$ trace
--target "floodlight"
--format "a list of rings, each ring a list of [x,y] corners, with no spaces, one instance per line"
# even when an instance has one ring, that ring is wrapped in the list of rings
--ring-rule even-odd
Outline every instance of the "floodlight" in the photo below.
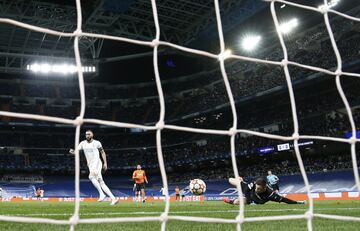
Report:
[[[247,35],[249,36],[245,36],[242,40],[241,45],[243,49],[248,51],[252,51],[258,46],[260,41],[261,41],[261,36],[257,35]]]
[[[298,19],[296,18],[294,18],[290,20],[281,24],[280,23],[280,28],[279,28],[281,32],[281,33],[285,34],[289,34],[293,29],[297,27],[299,23],[298,24]]]
[[[330,0],[332,1],[328,1],[327,7],[330,8],[332,8],[339,4],[340,0]],[[323,5],[321,5],[317,8],[321,9],[325,8],[325,7],[324,3]]]
[[[73,74],[77,72],[77,66],[69,64],[51,64],[45,63],[37,64],[39,63],[35,63],[33,64],[27,65],[26,68],[28,71],[32,71],[36,73],[38,72],[43,73],[58,73],[66,75],[69,74]],[[96,72],[96,70],[95,66],[84,66],[81,68],[82,72],[87,73]]]
[[[47,73],[51,71],[51,66],[49,64],[45,63],[43,64],[41,64],[40,67],[40,72],[45,73]]]

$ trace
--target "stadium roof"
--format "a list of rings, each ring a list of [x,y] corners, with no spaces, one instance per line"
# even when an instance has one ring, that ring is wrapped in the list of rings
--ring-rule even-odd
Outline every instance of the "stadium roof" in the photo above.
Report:
[[[162,40],[203,50],[217,50],[219,44],[215,19],[214,0],[156,0],[157,4]],[[155,31],[150,0],[87,0],[82,2],[83,24],[83,31],[105,34],[150,41],[154,38]],[[53,59],[65,60],[74,56],[72,38],[61,37],[27,30],[7,24],[0,24],[0,72],[13,73],[22,73],[31,62]],[[76,25],[76,13],[75,0],[0,0],[0,17],[14,19],[26,23],[65,32],[74,32]],[[220,0],[220,5],[223,28],[228,45],[235,46],[240,34],[252,29],[273,34],[272,22],[268,8],[268,4],[260,0]],[[94,38],[82,37],[80,41],[80,48],[83,61],[92,61],[108,62],[110,57],[120,58],[125,55],[137,53],[144,56],[151,55],[151,49]],[[138,59],[136,66],[142,66],[142,71],[148,73],[143,68],[146,64],[150,66],[147,70],[151,70],[152,63],[148,62],[149,56],[146,63]],[[309,0],[306,4],[314,6],[321,4],[323,0]],[[345,1],[341,5],[355,4],[354,1]],[[289,11],[291,16],[293,9],[283,11]],[[293,0],[294,2],[303,3],[299,0]],[[177,74],[182,74],[178,67]],[[280,8],[281,4],[276,4]]]
[[[150,41],[155,37],[155,31],[150,0],[89,0],[82,1],[83,25],[83,31],[106,34]],[[73,39],[34,32],[6,24],[0,24],[0,72],[19,73],[32,58],[45,59],[49,56],[56,57],[73,57]],[[201,35],[206,37],[212,30],[215,19],[214,4],[212,0],[200,0],[196,1],[184,0],[158,0],[157,4],[162,40],[184,45],[194,42]],[[75,0],[39,0],[35,1],[21,0],[0,0],[0,17],[14,19],[26,23],[65,32],[71,32],[75,30],[76,24],[76,13]],[[236,8],[248,14],[259,10],[255,1],[245,0],[221,0],[220,5],[223,15],[228,15]],[[95,59],[99,57],[103,43],[103,39],[89,38],[83,37],[80,42],[82,56],[89,59]],[[230,22],[229,27],[234,25]]]

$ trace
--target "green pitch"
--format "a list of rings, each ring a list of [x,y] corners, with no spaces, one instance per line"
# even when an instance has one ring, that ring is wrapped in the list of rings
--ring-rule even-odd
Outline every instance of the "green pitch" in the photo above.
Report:
[[[120,203],[115,206],[110,206],[106,202],[101,203],[81,203],[81,218],[94,218],[136,216],[159,216],[162,212],[164,208],[164,203]],[[5,203],[0,203],[0,215],[7,215],[59,219],[69,219],[73,211],[73,203],[69,203],[65,202],[61,203],[31,202],[25,203]],[[211,217],[222,218],[235,218],[237,214],[237,207],[219,202],[207,202],[201,203],[187,202],[181,203],[171,203],[170,215]],[[307,205],[291,205],[272,203],[264,205],[259,205],[247,206],[245,212],[245,217],[269,216],[278,215],[301,214],[307,209]],[[323,201],[315,203],[315,212],[317,213],[360,217],[360,201]],[[93,224],[81,224],[76,226],[76,230],[103,230],[110,231],[114,230],[135,231],[139,230],[144,231],[160,230],[160,222],[148,222],[140,223]],[[293,220],[291,221],[273,221],[244,223],[241,230],[267,230],[281,231],[294,230],[306,230],[306,220]],[[235,224],[212,224],[192,222],[174,221],[168,221],[168,230],[201,230],[212,231],[235,230]],[[327,230],[332,231],[345,230],[343,231],[360,230],[360,222],[338,221],[316,218],[314,220],[314,230],[319,230],[323,231]],[[55,230],[69,230],[69,226],[63,225],[33,224],[6,222],[0,222],[0,230],[44,230],[48,231]]]

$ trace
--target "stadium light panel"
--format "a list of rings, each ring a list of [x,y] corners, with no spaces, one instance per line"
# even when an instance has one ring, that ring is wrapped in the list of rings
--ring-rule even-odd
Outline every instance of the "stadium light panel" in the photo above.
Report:
[[[30,66],[26,69],[33,71],[33,72],[37,72],[41,69],[40,68],[39,64],[36,63],[32,65],[27,65]]]
[[[246,36],[242,39],[241,46],[244,50],[249,51],[253,51],[259,44],[261,40],[261,36],[257,35],[249,35],[247,36]]]
[[[51,66],[48,64],[41,64],[40,67],[40,72],[45,73],[49,73],[51,70]]]
[[[287,22],[285,22],[281,24],[279,30],[280,28],[281,33],[285,34],[289,34],[289,33],[294,30],[293,29],[297,27],[299,23],[298,24],[298,19],[296,18],[294,18],[292,19]]]
[[[329,3],[327,4],[328,6],[326,7],[331,8],[332,8],[339,4],[340,0],[332,0],[327,2]],[[321,5],[317,8],[321,9],[324,8],[325,5],[323,5],[325,4]]]
[[[331,8],[334,7],[339,4],[340,0],[330,0],[332,1],[328,2],[328,6]]]
[[[46,74],[47,73],[56,73],[66,75],[73,74],[77,72],[77,68],[75,65],[63,64],[54,64],[52,65],[47,63],[37,64],[39,63],[35,63],[26,66],[26,70],[38,73],[38,72]],[[85,73],[92,73],[96,72],[96,70],[95,66],[83,66],[82,68],[82,72]]]

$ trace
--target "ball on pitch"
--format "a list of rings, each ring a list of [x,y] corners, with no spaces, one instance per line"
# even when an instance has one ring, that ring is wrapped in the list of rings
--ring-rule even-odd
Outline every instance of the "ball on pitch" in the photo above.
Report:
[[[204,181],[200,179],[194,179],[190,181],[189,188],[191,192],[195,195],[201,195],[205,193],[206,189],[206,185]]]

